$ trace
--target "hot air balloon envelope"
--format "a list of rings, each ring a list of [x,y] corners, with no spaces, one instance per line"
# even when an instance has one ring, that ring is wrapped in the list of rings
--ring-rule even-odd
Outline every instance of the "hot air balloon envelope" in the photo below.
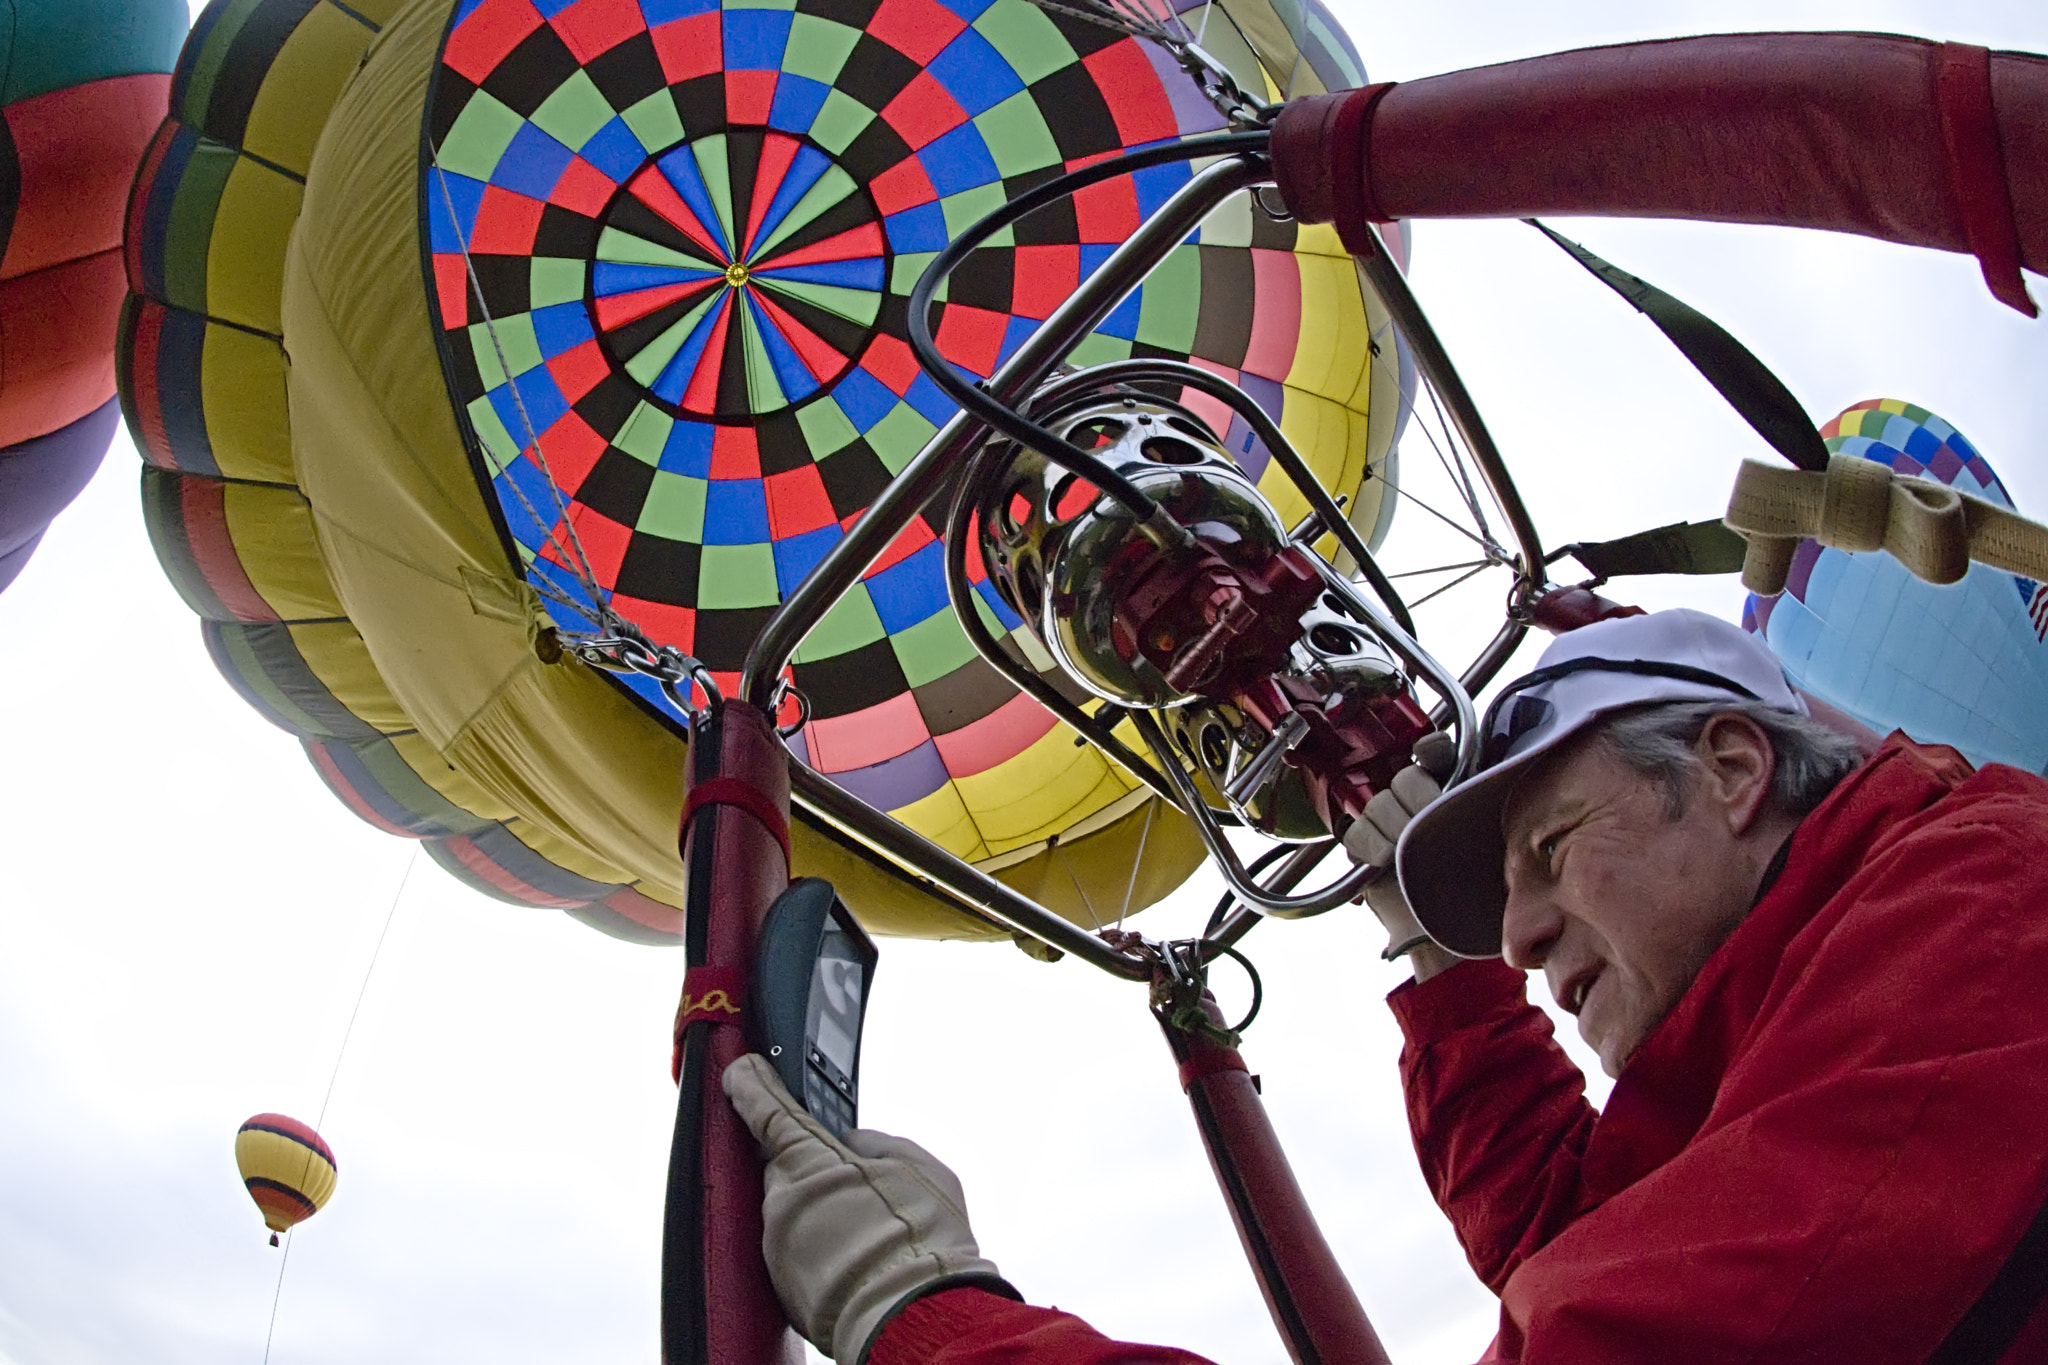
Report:
[[[273,1234],[272,1240],[320,1210],[331,1196],[337,1177],[336,1159],[325,1141],[311,1127],[281,1114],[261,1113],[245,1121],[236,1135],[235,1156],[244,1184]]]
[[[124,287],[121,253],[123,206],[141,153],[163,112],[173,62],[187,22],[182,0],[11,0],[0,50],[0,590],[18,576],[53,518],[78,494],[98,466],[115,427],[114,343]]]
[[[626,937],[674,939],[684,892],[676,846],[685,735],[660,694],[535,646],[542,632],[588,630],[595,599],[730,683],[767,616],[954,410],[915,364],[905,340],[907,294],[934,251],[1020,190],[1122,150],[1219,128],[1222,119],[1172,60],[1137,39],[1018,0],[813,0],[782,8],[693,0],[316,5],[260,0],[211,8],[180,68],[233,74],[184,84],[136,187],[135,294],[124,324],[123,391],[147,458],[146,499],[159,552],[243,695],[297,735],[342,799],[494,896],[563,908]],[[811,704],[798,755],[925,836],[1074,919],[1107,921],[1163,896],[1202,860],[1190,824],[982,661],[950,612],[936,533],[919,519],[802,645],[792,676]],[[1398,345],[1332,231],[1275,220],[1242,195],[1222,207],[1075,351],[1077,363],[1145,356],[1189,359],[1246,387],[1370,534],[1382,533],[1394,500],[1380,497],[1403,387]],[[939,344],[962,367],[986,375],[1191,174],[1171,165],[1107,182],[1023,221],[953,275],[936,321]],[[999,936],[797,812],[795,870],[828,877],[871,930],[939,936]],[[1273,6],[1228,0],[1202,18],[1246,81],[1274,96],[1356,70],[1333,22],[1281,23]],[[1307,508],[1240,419],[1199,394],[1188,398],[1291,525]],[[978,612],[1000,634],[1021,626],[973,563]]]

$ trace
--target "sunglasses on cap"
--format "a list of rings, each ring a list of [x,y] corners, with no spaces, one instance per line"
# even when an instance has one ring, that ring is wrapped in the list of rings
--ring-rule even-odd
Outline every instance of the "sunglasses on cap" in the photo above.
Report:
[[[1535,670],[1503,688],[1489,706],[1482,721],[1482,739],[1478,771],[1485,771],[1505,760],[1517,742],[1548,724],[1557,712],[1550,700],[1525,695],[1527,691],[1575,674],[1596,671],[1675,679],[1729,692],[1751,700],[1761,700],[1753,690],[1723,675],[1684,664],[1638,659],[1628,660],[1582,657]]]

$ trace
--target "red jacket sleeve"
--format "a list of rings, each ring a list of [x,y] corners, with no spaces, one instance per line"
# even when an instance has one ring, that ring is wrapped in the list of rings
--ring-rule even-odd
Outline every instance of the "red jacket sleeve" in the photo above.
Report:
[[[956,1289],[930,1295],[913,1303],[887,1325],[867,1358],[870,1365],[1212,1365],[1201,1357],[1173,1348],[1136,1345],[1111,1341],[1078,1318],[1054,1309],[1029,1306],[976,1289]]]
[[[1469,962],[1424,983],[1403,985],[1388,999],[1407,1039],[1399,1060],[1412,1133],[1424,1176],[1482,1281],[1499,1294],[1516,1267],[1556,1236],[1579,1212],[1580,1158],[1596,1115],[1584,1097],[1583,1075],[1555,1041],[1549,1017],[1526,1001],[1524,974],[1497,961]]]
[[[1785,949],[1766,995],[1697,1135],[1671,1159],[1577,1220],[1513,1273],[1503,1293],[1502,1355],[1526,1364],[1655,1359],[1668,1365],[1825,1360],[1894,1365],[1925,1361],[2001,1267],[2048,1192],[2048,917],[2048,824],[2037,792],[2028,798],[1978,801],[1966,817],[1911,833],[1871,856]]]
[[[1362,222],[1405,218],[1564,215],[1658,217],[1819,228],[1978,255],[1997,297],[2028,312],[2019,266],[2048,273],[2048,59],[1889,35],[1842,33],[1724,35],[1576,50],[1289,104],[1276,125],[1272,150],[1276,179],[1290,208],[1305,221],[1335,221],[1348,242],[1363,236]]]

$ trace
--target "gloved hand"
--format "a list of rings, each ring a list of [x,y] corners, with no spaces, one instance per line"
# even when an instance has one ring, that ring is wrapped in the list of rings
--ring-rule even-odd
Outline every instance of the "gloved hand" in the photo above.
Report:
[[[952,1172],[916,1144],[881,1133],[858,1129],[837,1140],[790,1096],[766,1059],[749,1052],[723,1072],[722,1088],[769,1158],[765,1178],[763,1250],[773,1284],[792,1326],[841,1365],[859,1365],[883,1325],[908,1302],[936,1290],[970,1285],[1019,1299],[990,1262],[980,1256],[968,1222],[961,1187]]]
[[[1385,874],[1367,886],[1365,900],[1390,936],[1382,957],[1390,961],[1430,941],[1402,893],[1392,867],[1400,834],[1412,817],[1442,794],[1441,779],[1449,775],[1455,763],[1455,743],[1443,732],[1433,732],[1417,741],[1412,752],[1414,762],[1396,774],[1387,790],[1378,793],[1368,802],[1363,815],[1345,830],[1341,840],[1356,863],[1387,869]]]

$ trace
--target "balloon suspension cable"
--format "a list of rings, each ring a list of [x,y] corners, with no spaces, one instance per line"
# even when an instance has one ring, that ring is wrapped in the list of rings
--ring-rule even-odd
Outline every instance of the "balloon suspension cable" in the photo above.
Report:
[[[1037,7],[1152,42],[1168,52],[1224,117],[1239,128],[1269,128],[1279,106],[1248,94],[1222,62],[1204,49],[1201,42],[1214,0],[1203,7],[1203,33],[1191,29],[1181,15],[1162,2],[1155,8],[1153,0],[1031,0]]]
[[[436,147],[429,147],[435,177],[465,269],[471,292],[485,324],[485,328],[526,437],[525,450],[531,450],[553,498],[561,527],[566,531],[566,540],[550,529],[546,536],[558,550],[573,557],[570,567],[590,597],[594,612],[584,612],[601,620],[610,613],[579,538],[559,483],[555,478],[508,359],[498,327],[483,290],[470,249]],[[515,480],[506,480],[524,510],[538,524],[548,526]]]
[[[1036,186],[978,221],[937,255],[912,289],[908,307],[908,334],[911,347],[923,371],[964,410],[994,430],[1091,483],[1123,505],[1147,535],[1166,543],[1181,543],[1187,532],[1162,514],[1152,499],[1105,463],[1024,416],[956,368],[937,347],[930,321],[938,289],[969,255],[1004,227],[1085,187],[1151,167],[1212,156],[1263,152],[1269,139],[1264,130],[1201,136],[1140,150],[1078,170]]]
[[[526,438],[525,450],[531,450],[554,504],[553,526],[543,517],[515,478],[503,481],[528,517],[547,529],[546,540],[561,554],[589,600],[581,603],[531,573],[525,579],[540,595],[595,623],[590,633],[554,632],[566,650],[587,664],[617,674],[639,674],[655,678],[669,702],[688,718],[722,702],[721,692],[703,662],[683,650],[653,641],[634,623],[617,613],[597,580],[524,399],[514,378],[497,324],[484,293],[436,147],[429,148],[433,171],[464,265],[469,285]],[[795,691],[785,678],[777,701]],[[808,702],[796,697],[801,715],[808,717]],[[704,691],[705,703],[697,703],[691,685]]]

